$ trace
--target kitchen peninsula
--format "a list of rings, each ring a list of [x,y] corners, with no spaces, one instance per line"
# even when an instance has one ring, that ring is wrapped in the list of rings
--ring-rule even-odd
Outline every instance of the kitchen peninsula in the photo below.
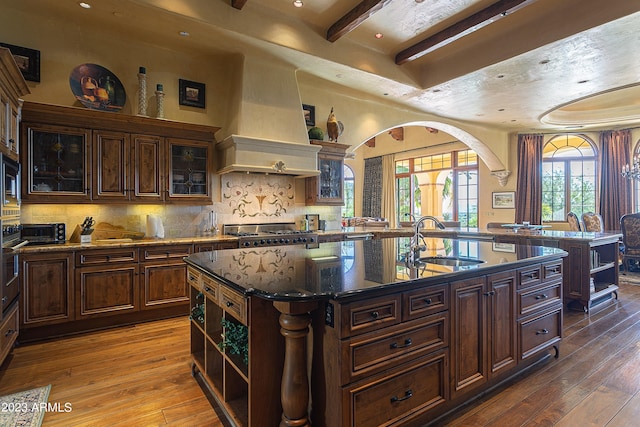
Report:
[[[562,321],[562,259],[567,253],[555,248],[516,245],[511,253],[488,241],[427,238],[419,262],[405,263],[406,237],[325,243],[308,248],[304,245],[227,250],[193,254],[185,258],[191,290],[191,348],[196,378],[216,399],[229,419],[236,425],[324,425],[363,426],[420,424],[424,425],[548,357],[550,347],[558,356]],[[311,358],[311,369],[307,371],[307,344]]]

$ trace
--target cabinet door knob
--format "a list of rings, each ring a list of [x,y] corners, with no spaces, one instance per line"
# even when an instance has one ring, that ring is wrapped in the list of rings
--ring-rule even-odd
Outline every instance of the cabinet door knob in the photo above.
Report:
[[[540,335],[547,334],[550,332],[546,329],[542,329],[542,330],[536,332],[536,335]]]
[[[432,304],[432,299],[430,298],[425,298],[424,301],[427,304]]]
[[[5,333],[5,337],[7,337],[17,332],[16,330],[10,329]]]
[[[491,296],[495,295],[495,291],[488,291],[490,292],[485,292],[484,295],[487,296]]]
[[[396,396],[394,396],[390,399],[392,404],[393,403],[403,401],[408,399],[412,397],[413,395],[413,393],[411,389],[410,389],[406,391],[404,396],[399,398]]]
[[[395,342],[390,345],[390,348],[393,349],[405,348],[410,346],[411,344],[412,346],[412,339],[410,338],[407,339],[406,338],[403,345],[399,345],[396,343]]]
[[[376,311],[375,311],[371,313],[371,317],[374,319],[377,319],[379,317],[379,313]]]
[[[227,307],[230,307],[234,305],[233,302],[227,301],[226,304]]]

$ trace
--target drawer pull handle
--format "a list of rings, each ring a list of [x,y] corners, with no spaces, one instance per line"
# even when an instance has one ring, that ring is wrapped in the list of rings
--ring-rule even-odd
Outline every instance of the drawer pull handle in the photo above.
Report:
[[[495,291],[488,291],[490,292],[485,292],[484,295],[487,296],[491,296],[495,295]]]
[[[213,290],[207,286],[204,288],[206,292],[210,292]]]
[[[230,307],[234,305],[233,302],[229,301],[227,301],[226,304],[227,307]]]
[[[433,303],[431,302],[433,302],[431,298],[426,298],[424,301],[425,303],[429,305]]]
[[[528,273],[523,275],[525,276],[525,277],[529,279],[537,279],[537,274],[535,273]]]
[[[371,313],[371,317],[374,319],[378,319],[379,315],[379,312],[378,311],[374,311]]]
[[[10,329],[5,333],[5,337],[7,337],[17,332],[16,330]]]
[[[541,331],[537,331],[536,334],[537,335],[542,335],[547,334],[550,332],[546,329],[542,329]]]
[[[8,296],[7,298],[6,296],[2,298],[2,303],[5,304],[7,302],[8,298]]]
[[[540,294],[542,295],[538,295],[534,298],[537,300],[544,299],[548,298],[548,295],[544,294]]]
[[[404,348],[408,347],[412,345],[412,339],[410,338],[407,339],[406,338],[403,345],[399,345],[396,343],[395,342],[390,345],[390,348],[393,349],[397,349]]]
[[[403,401],[413,397],[413,393],[411,389],[410,389],[406,391],[404,396],[399,398],[397,396],[393,396],[390,400],[392,404],[393,403]]]

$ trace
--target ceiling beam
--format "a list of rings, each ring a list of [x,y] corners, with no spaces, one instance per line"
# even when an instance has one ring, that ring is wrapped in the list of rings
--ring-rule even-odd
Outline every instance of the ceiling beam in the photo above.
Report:
[[[398,53],[395,59],[396,64],[400,65],[419,58],[435,50],[445,46],[490,24],[526,6],[535,2],[537,0],[501,0],[488,7],[417,43],[410,47]]]
[[[343,36],[355,29],[367,19],[375,13],[391,2],[391,0],[364,0],[333,24],[327,31],[326,39],[331,42],[334,42]]]
[[[241,10],[247,2],[249,0],[231,0],[231,6],[236,9]]]

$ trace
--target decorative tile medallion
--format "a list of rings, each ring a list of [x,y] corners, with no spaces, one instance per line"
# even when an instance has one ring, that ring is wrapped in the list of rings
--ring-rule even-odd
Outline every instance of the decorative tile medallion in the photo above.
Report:
[[[222,177],[222,196],[224,204],[232,209],[232,214],[241,217],[279,217],[286,213],[294,204],[294,179],[288,176],[229,174]]]

